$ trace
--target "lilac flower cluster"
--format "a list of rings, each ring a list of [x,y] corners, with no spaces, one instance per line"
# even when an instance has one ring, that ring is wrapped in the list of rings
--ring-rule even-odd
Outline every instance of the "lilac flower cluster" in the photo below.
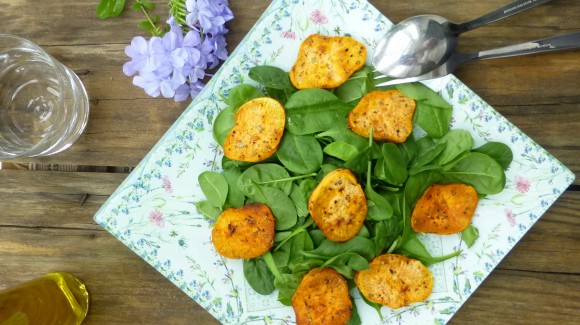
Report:
[[[228,57],[225,34],[229,31],[224,27],[225,23],[234,17],[227,0],[187,0],[179,2],[185,7],[187,14],[182,17],[169,16],[167,23],[170,27],[168,32],[161,36],[154,36],[147,40],[141,36],[134,37],[130,45],[126,46],[125,53],[132,59],[124,64],[123,71],[128,77],[137,74],[133,79],[133,84],[142,88],[149,96],[156,97],[160,95],[166,98],[172,98],[176,101],[183,101],[190,97],[194,98],[205,85],[202,80],[209,75],[208,72]]]

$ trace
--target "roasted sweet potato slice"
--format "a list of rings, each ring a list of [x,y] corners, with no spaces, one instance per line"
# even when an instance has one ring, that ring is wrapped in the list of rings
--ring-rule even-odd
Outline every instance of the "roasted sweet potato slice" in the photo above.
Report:
[[[347,324],[351,317],[352,303],[349,294],[348,286],[347,282],[338,272],[331,268],[315,268],[308,272],[301,281],[292,299],[292,305],[296,315],[296,324],[301,325],[305,324],[336,325]]]
[[[444,235],[457,233],[462,231],[470,225],[473,216],[478,203],[478,195],[474,188],[465,184],[454,183],[445,185],[435,184],[430,186],[416,204],[411,217],[411,223],[412,227],[415,232],[424,232]]]
[[[344,83],[353,73],[361,69],[365,63],[367,55],[366,47],[361,43],[350,37],[342,36],[329,37],[316,34],[313,34],[303,41],[299,50],[298,57],[289,75],[292,83],[297,89],[316,88],[323,88],[328,89],[337,87]]]
[[[275,219],[269,207],[265,205],[255,203],[249,204],[237,209],[231,208],[226,209],[219,217],[212,230],[212,241],[217,252],[224,257],[233,258],[254,258],[262,255],[272,247],[274,241],[275,229]]]
[[[348,124],[351,130],[356,133],[367,138],[370,138],[370,129],[373,128],[373,139],[379,141],[386,141],[396,143],[403,143],[412,132],[413,124],[413,115],[415,111],[416,104],[414,100],[406,96],[397,90],[390,90],[388,91],[374,91],[367,94],[361,99],[359,103],[348,115]]]
[[[367,214],[367,206],[366,197],[362,188],[358,182],[355,175],[348,169],[341,168],[328,173],[313,191],[308,202],[308,209],[314,221],[329,240],[340,242],[347,241],[356,235],[362,226]]]
[[[373,259],[370,264],[370,269],[357,272],[354,278],[356,284],[362,294],[370,301],[395,309],[417,302],[425,301],[432,292],[433,282],[433,277],[431,273],[420,261],[395,254],[383,254]]]
[[[231,159],[249,162],[258,162],[266,159],[275,153],[280,142],[284,131],[286,115],[284,107],[274,99],[266,97],[261,97],[247,102],[238,109],[235,115],[235,125],[226,137],[224,144],[224,152],[225,156]]]

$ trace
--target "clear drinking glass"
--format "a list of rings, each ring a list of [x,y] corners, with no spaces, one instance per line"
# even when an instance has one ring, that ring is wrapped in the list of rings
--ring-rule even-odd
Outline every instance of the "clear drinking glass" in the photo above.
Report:
[[[88,97],[85,88],[77,75],[52,57],[37,45],[21,37],[0,34],[0,160],[21,157],[45,156],[57,153],[71,146],[82,133],[88,121],[89,109]]]

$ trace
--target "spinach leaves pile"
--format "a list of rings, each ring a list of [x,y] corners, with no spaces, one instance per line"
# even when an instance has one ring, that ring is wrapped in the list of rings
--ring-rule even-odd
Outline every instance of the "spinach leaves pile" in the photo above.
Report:
[[[459,250],[444,256],[432,256],[411,228],[409,220],[413,206],[430,184],[459,182],[473,186],[480,196],[501,192],[505,185],[505,171],[512,159],[512,151],[504,144],[492,141],[474,150],[474,140],[467,130],[449,130],[453,108],[434,91],[419,83],[399,85],[395,88],[416,101],[414,124],[423,130],[425,135],[415,140],[411,135],[403,144],[379,143],[357,135],[348,128],[346,116],[365,94],[374,90],[372,67],[364,67],[341,86],[331,90],[315,89],[297,90],[291,85],[287,72],[273,66],[258,66],[250,70],[249,77],[259,84],[259,88],[246,84],[232,88],[226,101],[229,105],[217,117],[214,123],[214,137],[221,145],[234,125],[234,114],[241,105],[252,99],[267,96],[277,99],[285,106],[287,116],[285,133],[276,154],[266,161],[251,164],[222,158],[222,173],[207,171],[198,178],[207,200],[196,203],[197,209],[208,218],[216,220],[225,208],[238,208],[253,201],[268,205],[276,218],[276,232],[274,247],[261,257],[243,261],[245,276],[252,288],[260,294],[269,294],[278,289],[280,302],[290,306],[292,296],[302,277],[309,270],[316,267],[331,267],[351,281],[355,271],[368,269],[370,260],[383,253],[393,252],[417,259],[428,266],[457,255]],[[368,214],[364,225],[358,234],[349,241],[338,243],[327,240],[310,218],[307,203],[310,193],[327,173],[340,167],[352,170],[364,186],[368,204]],[[463,240],[470,246],[478,236],[477,229],[471,226],[462,233]]]

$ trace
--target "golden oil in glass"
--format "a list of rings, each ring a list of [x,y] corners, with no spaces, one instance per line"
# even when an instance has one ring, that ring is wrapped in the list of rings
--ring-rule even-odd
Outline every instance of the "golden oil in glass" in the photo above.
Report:
[[[39,278],[5,290],[0,291],[0,325],[80,325],[87,314],[89,303],[89,295],[84,284],[77,278],[67,273],[58,272],[48,274]]]

